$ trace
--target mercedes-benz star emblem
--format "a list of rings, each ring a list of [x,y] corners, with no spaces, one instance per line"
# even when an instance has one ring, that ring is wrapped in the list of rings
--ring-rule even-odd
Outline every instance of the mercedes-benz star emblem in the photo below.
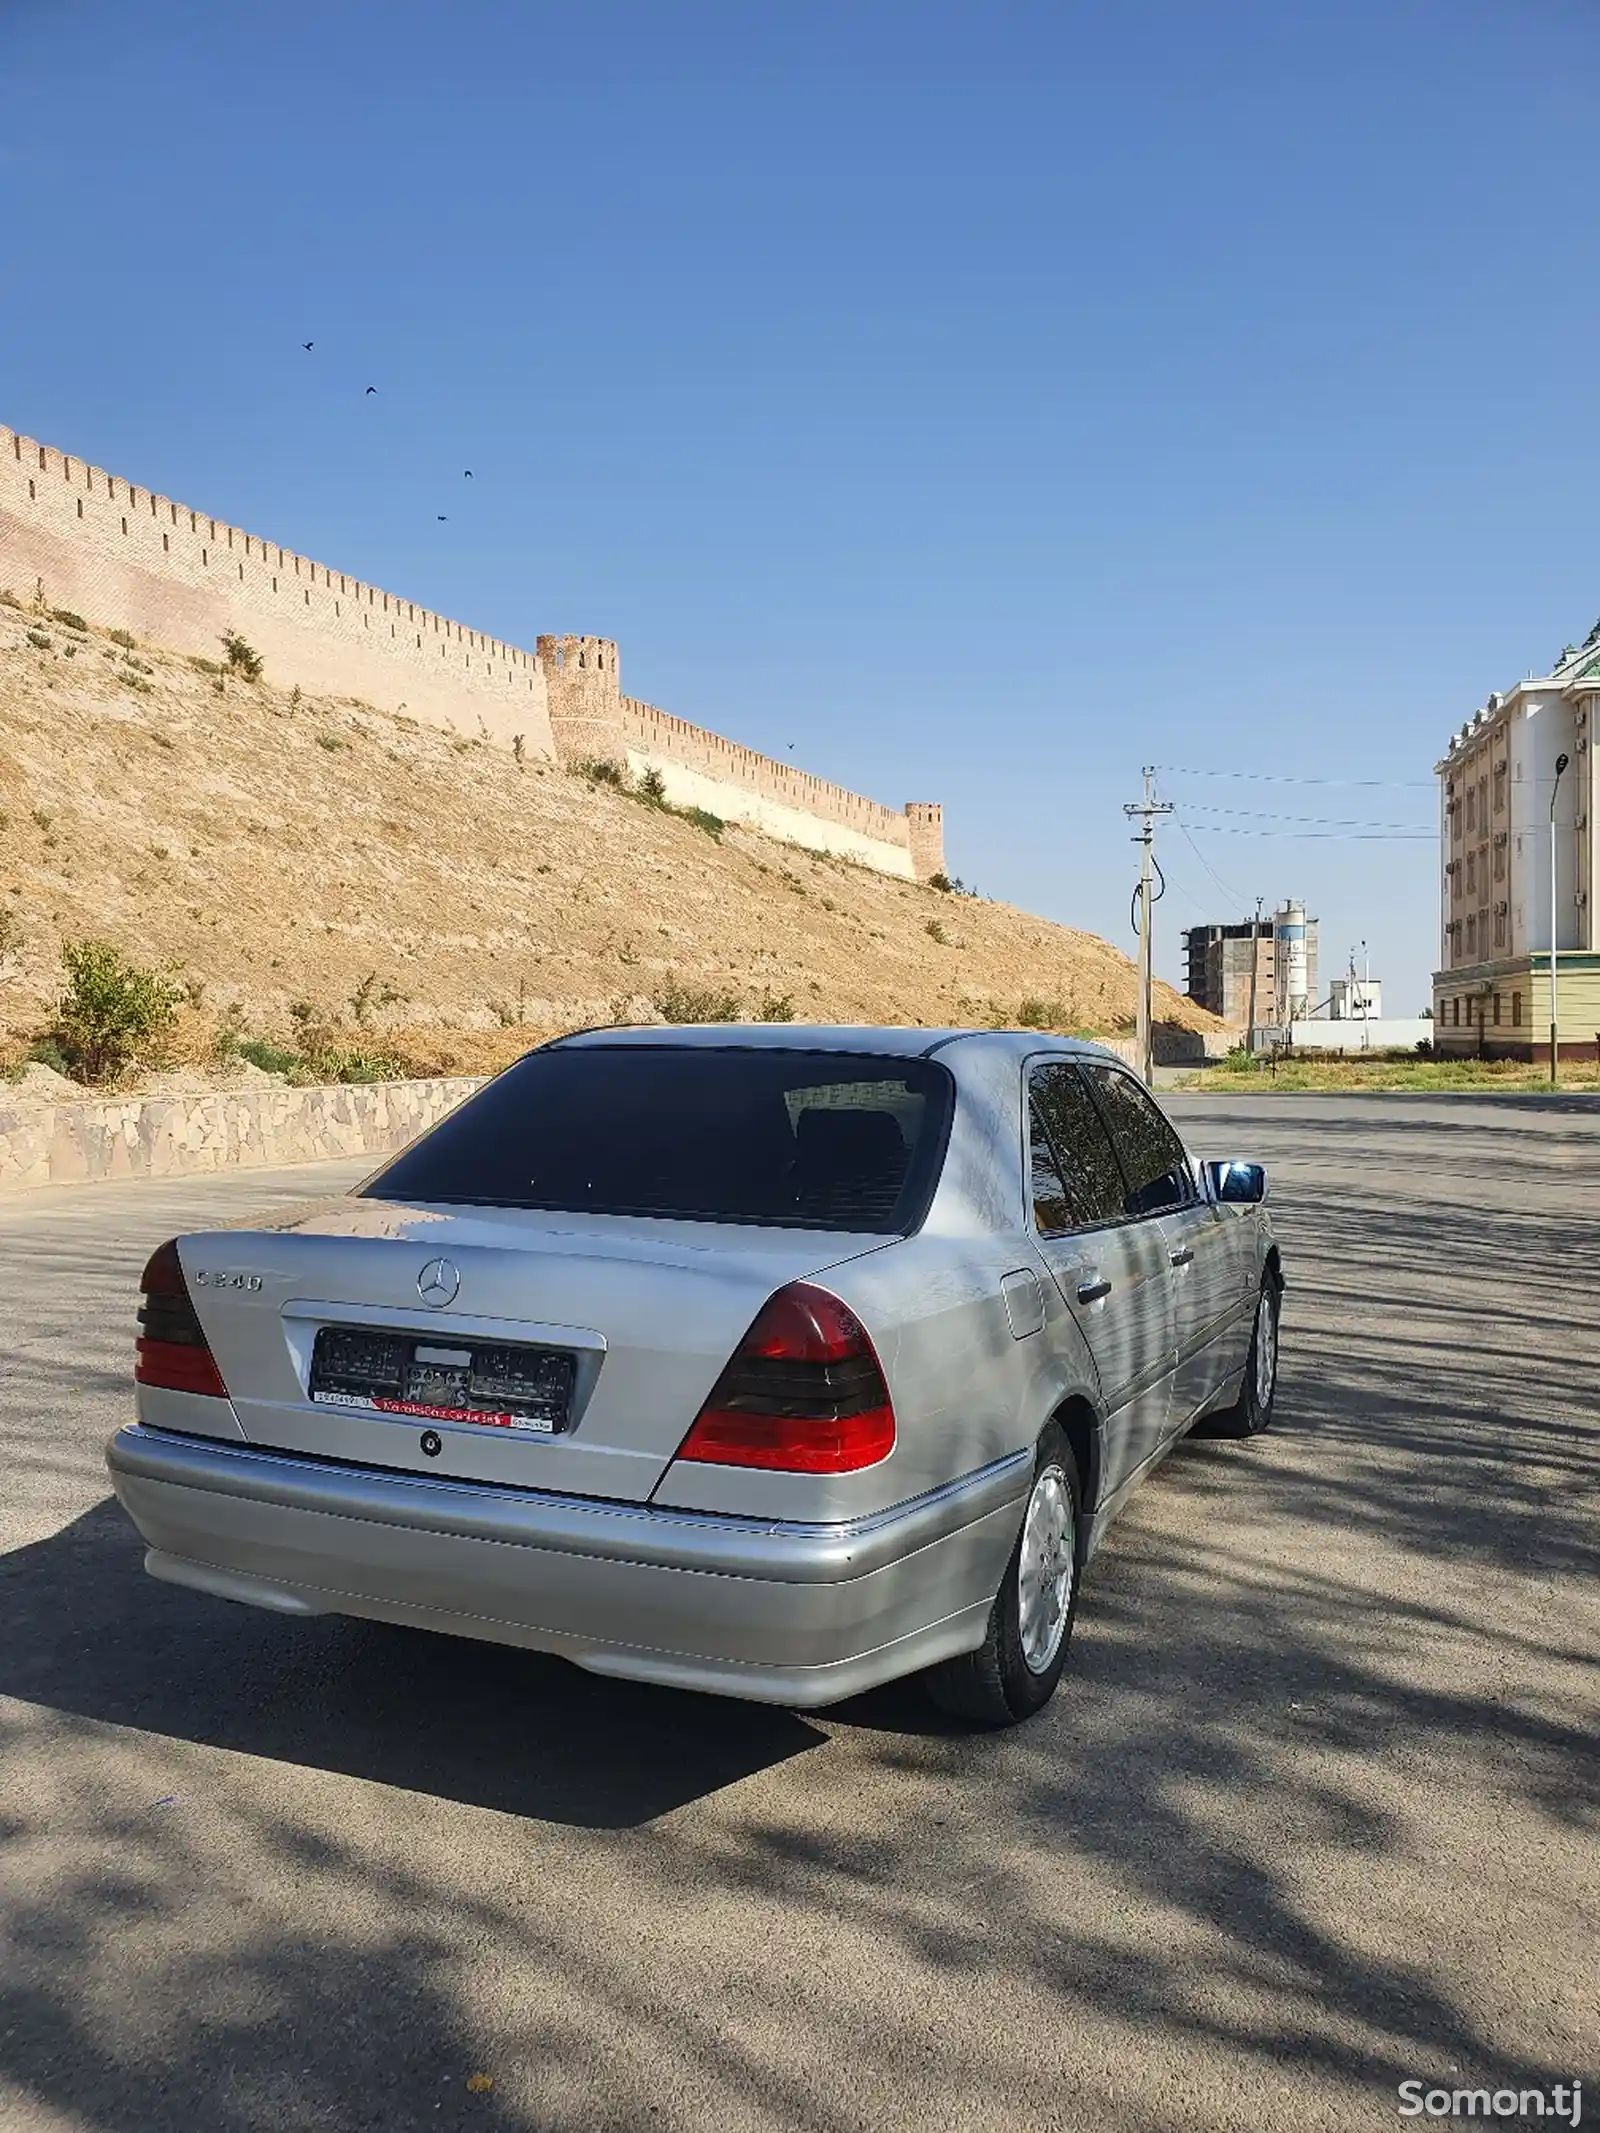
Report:
[[[439,1257],[428,1262],[418,1276],[417,1287],[422,1300],[434,1307],[441,1308],[454,1301],[460,1288],[460,1277],[457,1269],[449,1259]]]

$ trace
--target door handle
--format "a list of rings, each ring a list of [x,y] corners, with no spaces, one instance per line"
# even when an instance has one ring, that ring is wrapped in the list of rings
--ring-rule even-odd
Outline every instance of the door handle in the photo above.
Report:
[[[1112,1284],[1109,1279],[1100,1279],[1080,1283],[1076,1291],[1079,1302],[1086,1305],[1102,1299],[1111,1292]]]
[[[1184,1247],[1173,1251],[1169,1255],[1171,1265],[1175,1268],[1183,1266],[1192,1262],[1195,1256],[1192,1248]]]

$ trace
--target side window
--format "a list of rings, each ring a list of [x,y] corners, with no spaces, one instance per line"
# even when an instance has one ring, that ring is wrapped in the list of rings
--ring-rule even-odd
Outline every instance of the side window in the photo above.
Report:
[[[1121,1219],[1124,1213],[1125,1185],[1110,1139],[1085,1086],[1072,1065],[1066,1061],[1035,1066],[1030,1075],[1030,1121],[1035,1148],[1044,1143],[1043,1154],[1050,1159],[1046,1175],[1054,1175],[1066,1219],[1047,1225],[1042,1212],[1039,1156],[1034,1157],[1033,1171],[1036,1218],[1041,1232],[1087,1226]]]
[[[1109,1067],[1086,1065],[1083,1070],[1098,1100],[1127,1181],[1126,1212],[1135,1217],[1151,1215],[1190,1203],[1195,1195],[1187,1157],[1177,1135],[1140,1084],[1130,1075]]]
[[[1040,1235],[1058,1234],[1074,1228],[1074,1217],[1068,1193],[1035,1105],[1029,1102],[1029,1175],[1034,1224]]]

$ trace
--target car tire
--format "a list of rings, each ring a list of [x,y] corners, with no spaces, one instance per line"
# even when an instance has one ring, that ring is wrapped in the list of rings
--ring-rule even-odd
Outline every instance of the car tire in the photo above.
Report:
[[[1245,1438],[1265,1432],[1273,1419],[1278,1377],[1281,1284],[1270,1269],[1263,1276],[1240,1396],[1234,1405],[1202,1420],[1199,1433],[1211,1436]]]
[[[1082,1565],[1079,1525],[1081,1493],[1075,1461],[1061,1429],[1053,1423],[1041,1434],[1027,1506],[1002,1584],[990,1610],[984,1641],[976,1651],[960,1654],[929,1670],[924,1679],[929,1696],[942,1710],[978,1727],[999,1728],[1015,1724],[1041,1710],[1054,1694],[1066,1660],[1076,1610]]]

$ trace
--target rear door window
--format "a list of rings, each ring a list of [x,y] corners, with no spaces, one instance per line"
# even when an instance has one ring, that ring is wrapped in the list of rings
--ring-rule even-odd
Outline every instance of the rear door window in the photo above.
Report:
[[[1073,1064],[1062,1061],[1034,1066],[1030,1074],[1030,1163],[1036,1227],[1045,1235],[1122,1219],[1125,1212],[1126,1185],[1105,1126]]]
[[[1116,1068],[1086,1063],[1080,1068],[1101,1109],[1126,1181],[1125,1211],[1133,1218],[1154,1215],[1191,1204],[1196,1195],[1186,1151],[1177,1134],[1141,1085],[1130,1075]]]
[[[950,1072],[935,1061],[782,1049],[600,1043],[534,1051],[452,1114],[363,1188],[371,1197],[892,1234],[914,1228],[923,1219],[943,1157],[953,1100]]]

